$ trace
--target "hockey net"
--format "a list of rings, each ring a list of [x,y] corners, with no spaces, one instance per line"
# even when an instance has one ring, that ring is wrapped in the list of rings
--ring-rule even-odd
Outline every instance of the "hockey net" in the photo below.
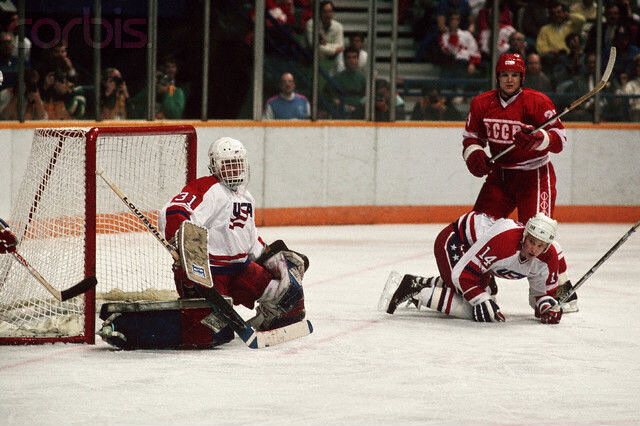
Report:
[[[93,274],[99,282],[96,290],[60,303],[10,255],[0,255],[0,344],[26,344],[61,341],[94,343],[96,302],[111,300],[168,300],[177,298],[171,270],[172,258],[104,182],[96,178],[95,169],[100,166],[136,206],[157,226],[158,211],[190,181],[195,178],[196,156],[196,135],[193,126],[165,126],[157,127],[70,129],[36,129],[27,166],[17,197],[13,200],[9,225],[19,240],[18,251],[47,280],[58,290],[62,290]]]

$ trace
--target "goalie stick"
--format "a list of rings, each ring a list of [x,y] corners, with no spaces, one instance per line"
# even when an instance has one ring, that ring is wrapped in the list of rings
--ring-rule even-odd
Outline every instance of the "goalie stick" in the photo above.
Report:
[[[247,323],[213,286],[210,274],[192,274],[192,268],[188,267],[184,269],[190,279],[202,284],[198,289],[200,293],[207,301],[223,318],[246,344],[249,348],[256,349],[275,345],[308,335],[314,330],[309,320],[304,320],[287,326],[267,331],[256,331]],[[110,179],[100,167],[95,171],[122,201],[151,232],[172,256],[174,260],[180,262],[180,253],[164,238],[160,232],[148,219],[124,194]],[[203,269],[209,269],[208,263]]]
[[[640,221],[638,221],[596,262],[590,270],[585,273],[569,292],[565,294],[559,302],[561,305],[567,302],[572,295],[576,292],[579,287],[583,285],[586,280],[591,277],[596,270],[629,238],[640,226]]]
[[[571,111],[605,87],[611,75],[616,59],[616,48],[611,46],[611,49],[607,65],[603,74],[601,81],[590,91],[570,104],[561,112],[554,115],[535,129],[534,129],[529,133],[534,133],[542,129],[548,125],[554,122],[566,114]],[[513,144],[489,159],[489,164],[492,165],[500,158],[515,148],[515,144]]]
[[[95,276],[91,276],[84,279],[65,290],[60,291],[53,287],[17,250],[11,253],[18,262],[25,267],[30,274],[52,295],[59,301],[62,302],[77,296],[93,288],[97,285],[97,280]],[[10,231],[9,226],[4,220],[0,218],[0,230],[6,230]]]

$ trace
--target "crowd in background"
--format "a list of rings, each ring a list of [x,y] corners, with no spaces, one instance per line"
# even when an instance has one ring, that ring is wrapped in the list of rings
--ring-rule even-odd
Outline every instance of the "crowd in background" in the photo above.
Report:
[[[389,120],[394,98],[396,120],[464,120],[470,97],[490,87],[491,63],[490,45],[493,1],[499,1],[499,27],[497,46],[499,53],[518,52],[525,58],[527,69],[524,85],[548,94],[560,109],[595,86],[596,57],[596,0],[400,0],[399,24],[411,28],[415,51],[413,62],[433,64],[440,80],[423,85],[410,95],[402,76],[397,77],[398,93],[392,95],[388,79],[374,74],[375,120]],[[147,118],[146,47],[126,48],[126,34],[121,34],[121,47],[112,42],[103,52],[98,112],[94,108],[96,92],[91,71],[91,46],[71,43],[72,37],[60,37],[66,31],[59,31],[45,41],[29,39],[34,23],[48,11],[36,11],[26,25],[23,114],[25,120],[92,119],[110,120]],[[265,0],[266,29],[263,119],[309,119],[310,113],[314,0]],[[208,118],[249,118],[251,108],[254,2],[223,0],[212,3]],[[156,80],[156,119],[199,118],[202,101],[202,29],[193,23],[202,12],[187,1],[178,1],[161,16]],[[336,15],[335,2],[322,0],[319,6],[319,39],[320,79],[318,83],[318,118],[361,119],[365,115],[368,64],[372,56],[366,49],[366,28],[346,32]],[[640,8],[635,0],[604,1],[601,49],[603,67],[613,45],[618,52],[611,81],[600,98],[603,121],[640,121]],[[0,3],[0,69],[5,77],[0,92],[0,119],[18,119],[18,13],[9,0]],[[110,19],[141,39],[146,31],[146,25],[116,8]],[[591,121],[596,99],[591,99],[566,118]],[[54,18],[64,27],[65,13]],[[75,19],[67,12],[66,20]],[[342,8],[349,2],[339,1]]]

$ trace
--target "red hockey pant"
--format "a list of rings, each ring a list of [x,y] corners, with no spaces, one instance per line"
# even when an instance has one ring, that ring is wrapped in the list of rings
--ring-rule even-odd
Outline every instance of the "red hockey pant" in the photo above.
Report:
[[[548,216],[553,218],[556,196],[556,177],[554,169],[550,162],[536,170],[495,169],[490,173],[481,189],[474,206],[473,210],[484,213],[497,218],[507,218],[516,207],[518,211],[518,221],[524,224],[537,213],[541,212]]]

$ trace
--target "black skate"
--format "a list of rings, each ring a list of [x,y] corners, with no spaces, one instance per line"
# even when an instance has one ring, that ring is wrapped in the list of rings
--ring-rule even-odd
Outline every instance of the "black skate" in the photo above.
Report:
[[[391,298],[388,306],[386,312],[390,314],[394,313],[398,305],[399,305],[406,301],[413,301],[418,306],[417,300],[413,300],[413,296],[417,295],[422,289],[433,286],[434,279],[406,274],[402,279],[397,289]]]

